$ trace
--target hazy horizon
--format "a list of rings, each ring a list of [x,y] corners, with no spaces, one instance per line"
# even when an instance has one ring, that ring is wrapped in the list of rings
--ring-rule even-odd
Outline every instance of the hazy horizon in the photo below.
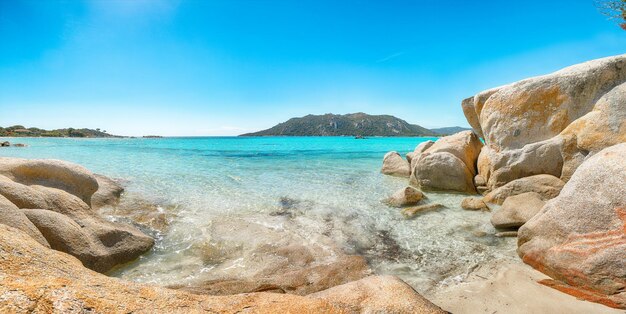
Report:
[[[118,135],[207,136],[235,135],[269,128],[290,118],[311,114],[364,112],[372,115],[387,114],[427,128],[468,126],[460,107],[461,100],[483,90],[593,59],[624,53],[626,33],[597,11],[593,0],[510,3],[491,1],[472,3],[461,1],[391,1],[362,5],[358,2],[305,1],[296,3],[289,1],[111,1],[2,1],[0,7],[0,126],[22,125],[47,129],[67,128],[99,128]]]

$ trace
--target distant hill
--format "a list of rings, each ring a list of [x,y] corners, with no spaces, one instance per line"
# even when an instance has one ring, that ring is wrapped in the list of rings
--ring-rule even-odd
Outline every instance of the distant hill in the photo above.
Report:
[[[74,137],[97,138],[101,138],[122,137],[109,134],[104,131],[82,128],[84,129],[76,129],[70,128],[51,130],[47,130],[36,128],[26,128],[20,125],[15,125],[7,128],[0,127],[0,137]]]
[[[410,124],[403,120],[389,115],[370,115],[363,113],[355,113],[342,115],[331,114],[317,115],[309,115],[299,118],[292,118],[269,129],[252,133],[243,134],[240,136],[423,136],[434,135],[431,131],[418,125]]]
[[[430,129],[432,132],[438,135],[449,135],[457,133],[462,131],[471,130],[470,128],[467,128],[455,126],[453,127],[447,127]]]

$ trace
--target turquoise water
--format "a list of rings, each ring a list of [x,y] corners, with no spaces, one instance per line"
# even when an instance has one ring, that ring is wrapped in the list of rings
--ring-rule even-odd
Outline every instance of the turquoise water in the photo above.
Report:
[[[209,231],[216,222],[248,220],[285,233],[296,233],[304,239],[328,238],[345,253],[364,255],[377,272],[399,275],[421,292],[427,292],[436,287],[462,278],[476,266],[491,260],[511,257],[512,252],[500,249],[511,239],[494,238],[488,213],[463,211],[459,206],[464,195],[429,193],[429,200],[443,203],[447,208],[426,213],[412,220],[405,219],[398,210],[387,207],[381,201],[408,183],[406,179],[385,176],[379,173],[384,153],[394,149],[402,154],[413,150],[416,145],[432,138],[372,138],[361,140],[345,137],[211,137],[207,138],[115,139],[18,138],[5,140],[28,144],[25,148],[0,148],[0,156],[27,158],[52,158],[76,162],[95,172],[123,180],[129,195],[137,195],[161,205],[158,210],[171,212],[169,228],[155,234],[158,238],[156,247],[137,262],[116,271],[112,275],[142,282],[173,284],[196,278],[228,261],[205,258],[206,251],[196,249],[217,236]],[[230,249],[227,244],[221,250],[227,250],[229,256],[246,256],[246,251],[234,243]],[[294,212],[286,217],[275,214],[286,208]],[[227,232],[237,234],[236,224]],[[240,239],[249,236],[242,231]],[[256,240],[264,241],[261,233]]]

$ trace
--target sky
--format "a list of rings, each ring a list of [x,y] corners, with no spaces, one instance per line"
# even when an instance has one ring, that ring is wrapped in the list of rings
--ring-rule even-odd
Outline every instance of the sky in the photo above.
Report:
[[[365,112],[371,114],[390,114],[425,127],[468,126],[460,107],[461,100],[483,90],[533,76],[549,73],[569,65],[597,58],[626,53],[626,32],[597,11],[595,0],[457,1],[450,0],[378,1],[301,0],[297,1],[179,0],[18,1],[0,0],[0,126],[22,125],[49,129],[71,127],[101,128],[113,134],[141,136],[149,134],[171,136],[234,135],[268,128],[289,118],[311,114]]]

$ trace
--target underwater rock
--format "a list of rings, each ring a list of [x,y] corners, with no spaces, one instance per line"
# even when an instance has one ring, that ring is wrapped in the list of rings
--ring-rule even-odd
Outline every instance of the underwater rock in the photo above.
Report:
[[[416,188],[410,187],[406,187],[399,190],[386,200],[386,202],[389,206],[396,207],[400,207],[414,205],[420,202],[424,198],[424,194]]]

